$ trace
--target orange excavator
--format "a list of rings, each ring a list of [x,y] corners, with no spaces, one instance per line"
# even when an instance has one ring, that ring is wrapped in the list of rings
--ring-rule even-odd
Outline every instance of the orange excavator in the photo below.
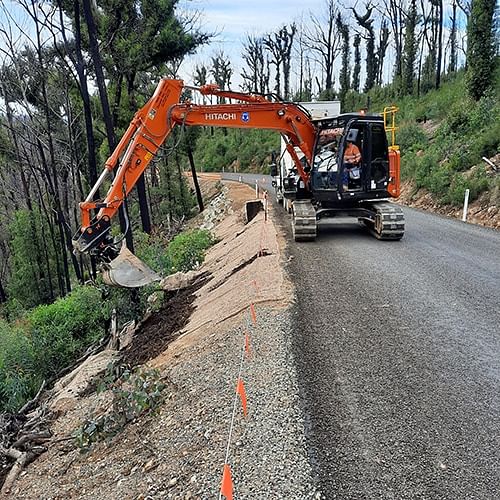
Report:
[[[76,251],[95,255],[107,268],[107,281],[116,285],[130,287],[141,286],[156,279],[154,273],[123,247],[119,250],[111,235],[111,220],[175,126],[206,126],[271,129],[280,133],[286,143],[286,149],[294,161],[295,167],[284,180],[284,196],[293,200],[292,225],[295,240],[311,240],[316,237],[317,221],[323,218],[344,215],[356,217],[370,228],[378,239],[401,239],[404,231],[404,220],[401,208],[386,202],[388,198],[399,196],[399,174],[400,156],[398,147],[394,143],[394,108],[386,110],[383,116],[352,113],[313,121],[306,109],[297,104],[280,100],[274,97],[221,90],[215,84],[196,87],[187,86],[180,80],[162,79],[158,85],[151,99],[137,112],[115,150],[105,163],[104,170],[84,202],[80,203],[82,225],[73,238],[73,245]],[[184,90],[196,91],[205,96],[211,95],[234,101],[226,104],[196,104],[188,100],[181,102],[181,96]],[[93,200],[95,194],[112,170],[117,172],[103,201]],[[353,144],[360,150],[360,159],[356,165],[346,163],[343,156]],[[387,131],[392,132],[392,146],[387,143]],[[98,211],[93,218],[92,211]]]

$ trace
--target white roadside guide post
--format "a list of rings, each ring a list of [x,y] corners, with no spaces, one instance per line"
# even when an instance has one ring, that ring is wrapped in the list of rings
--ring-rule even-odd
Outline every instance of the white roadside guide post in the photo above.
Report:
[[[463,222],[466,222],[467,216],[468,206],[470,190],[466,188],[465,192],[464,203],[462,219]]]
[[[255,182],[255,196],[257,200],[259,196],[258,181],[257,179]]]

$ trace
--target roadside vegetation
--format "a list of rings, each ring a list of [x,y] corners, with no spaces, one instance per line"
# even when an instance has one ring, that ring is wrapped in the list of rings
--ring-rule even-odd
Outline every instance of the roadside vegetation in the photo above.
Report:
[[[147,308],[147,297],[156,289],[155,285],[136,290],[110,288],[98,283],[73,288],[70,294],[51,303],[29,308],[37,296],[36,287],[31,286],[24,295],[25,301],[11,299],[0,310],[0,412],[17,410],[36,393],[42,382],[55,380],[62,370],[72,365],[89,347],[105,337],[113,308],[116,312],[120,325],[130,320],[141,318]],[[137,241],[137,254],[155,270],[164,275],[196,268],[203,262],[205,252],[214,242],[211,232],[204,230],[192,230],[176,235],[169,244],[162,238],[154,238],[144,234]],[[30,290],[35,298],[29,295]]]
[[[205,171],[220,171],[223,166],[227,171],[257,172],[268,173],[271,153],[280,149],[280,138],[279,133],[267,130],[219,129],[202,131],[198,140],[195,154],[196,164]]]
[[[497,58],[494,84],[477,102],[468,95],[466,85],[466,72],[462,70],[445,78],[440,88],[431,90],[420,96],[398,96],[394,85],[375,89],[364,95],[352,93],[346,96],[346,110],[364,109],[369,101],[371,110],[381,112],[385,106],[394,104],[398,107],[397,122],[398,129],[396,137],[402,153],[402,179],[412,181],[416,189],[423,188],[432,193],[435,199],[442,204],[462,205],[465,189],[470,189],[471,201],[487,190],[493,191],[500,189],[500,180],[498,176],[491,175],[491,171],[482,160],[483,156],[489,158],[499,153],[500,149],[500,62]]]

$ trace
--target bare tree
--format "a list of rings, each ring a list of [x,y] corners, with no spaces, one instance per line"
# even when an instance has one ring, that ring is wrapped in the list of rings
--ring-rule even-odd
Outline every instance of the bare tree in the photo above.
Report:
[[[268,86],[269,78],[269,69],[266,62],[264,38],[248,35],[247,36],[243,46],[243,52],[242,57],[246,64],[247,68],[243,68],[241,75],[243,79],[243,90],[252,92],[265,94]]]
[[[458,55],[457,32],[457,4],[456,0],[453,0],[452,7],[452,14],[450,18],[451,25],[449,39],[450,55],[448,67],[447,72],[452,73],[457,70],[458,62]]]
[[[388,22],[383,18],[379,33],[379,41],[377,51],[377,76],[376,81],[377,85],[382,85],[383,81],[383,69],[386,52],[389,44],[389,35],[390,35],[387,23]]]
[[[364,29],[366,33],[364,37],[366,41],[366,77],[364,91],[367,92],[376,84],[378,71],[378,65],[377,56],[375,52],[375,39],[374,20],[372,19],[372,15],[374,7],[370,3],[366,4],[366,11],[363,15],[358,13],[355,8],[351,9],[360,27]]]
[[[441,41],[442,35],[442,0],[431,0],[428,2],[421,0],[421,11],[423,16],[422,31],[427,50],[422,46],[421,51],[421,58],[426,52],[426,56],[423,60],[423,66],[420,70],[422,83],[420,85],[424,92],[434,87],[438,87],[440,83],[440,70],[442,45]]]
[[[401,77],[402,73],[404,33],[407,8],[406,0],[383,0],[384,10],[384,14],[389,21],[391,27],[392,35],[394,42],[394,75],[396,78]]]
[[[296,27],[295,23],[291,24],[289,32],[286,25],[273,34],[269,34],[264,38],[263,43],[270,53],[272,57],[270,61],[275,67],[275,92],[281,96],[281,83],[283,75],[283,93],[285,98],[289,98],[290,80],[290,76],[291,54]]]
[[[436,25],[437,37],[436,35],[438,46],[437,51],[436,70],[435,83],[435,87],[439,89],[441,82],[441,77],[443,54],[443,23],[444,9],[443,0],[430,0],[435,6],[437,11],[436,18]]]
[[[342,64],[339,77],[340,89],[340,97],[342,101],[343,101],[348,91],[350,83],[349,58],[350,51],[349,40],[349,27],[347,23],[343,21],[340,11],[337,15],[337,24],[338,30],[341,35],[342,39]]]
[[[229,89],[230,87],[233,70],[231,66],[231,62],[226,54],[220,49],[211,59],[211,67],[210,71],[213,77],[216,84],[222,89]],[[222,103],[226,101],[224,100],[226,99],[218,97],[218,102]]]
[[[412,94],[414,90],[415,67],[418,45],[416,38],[417,10],[416,0],[410,0],[410,4],[408,13],[406,19],[404,43],[403,66],[401,76],[401,89],[403,94]]]
[[[321,18],[311,14],[312,25],[306,36],[308,48],[316,55],[315,59],[320,65],[323,75],[323,82],[320,89],[330,93],[333,91],[334,77],[334,64],[340,48],[341,39],[336,28],[336,18],[337,12],[334,0],[326,0],[325,6],[326,8],[326,15]]]
[[[200,86],[206,85],[208,82],[208,77],[209,71],[208,67],[203,64],[199,65],[197,64],[194,69],[193,81],[195,85]]]
[[[354,65],[353,69],[352,82],[351,86],[354,91],[359,92],[360,84],[361,57],[360,48],[361,38],[359,34],[356,34],[354,38],[353,44],[354,48]]]

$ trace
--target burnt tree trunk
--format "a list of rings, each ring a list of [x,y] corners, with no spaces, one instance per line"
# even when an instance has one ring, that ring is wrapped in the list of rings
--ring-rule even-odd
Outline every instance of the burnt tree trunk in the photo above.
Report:
[[[97,29],[91,8],[90,0],[82,0],[83,11],[88,30],[89,42],[89,47],[94,66],[96,78],[102,109],[108,143],[110,152],[113,152],[116,146],[116,139],[114,131],[114,126],[108,98],[102,62],[98,42]],[[125,234],[127,246],[133,252],[133,240],[131,227],[127,227],[126,220],[127,216],[125,212],[127,208],[125,201],[121,206],[119,212],[120,228]]]
[[[201,213],[204,209],[204,205],[201,191],[198,180],[192,151],[189,146],[187,149],[187,155],[189,160],[192,176],[196,194],[199,210]]]
[[[138,198],[140,210],[140,214],[142,226],[143,231],[148,234],[151,234],[151,221],[148,204],[148,201],[145,184],[144,172],[138,179],[136,185],[138,194]]]
[[[1,279],[0,280],[0,303],[3,303],[7,301],[7,296],[5,291],[3,287]]]
[[[136,183],[142,228],[145,233],[151,234],[151,220],[145,184],[145,175],[143,172]],[[136,112],[137,106],[135,94],[135,72],[127,76],[127,88],[130,108],[132,115]]]

